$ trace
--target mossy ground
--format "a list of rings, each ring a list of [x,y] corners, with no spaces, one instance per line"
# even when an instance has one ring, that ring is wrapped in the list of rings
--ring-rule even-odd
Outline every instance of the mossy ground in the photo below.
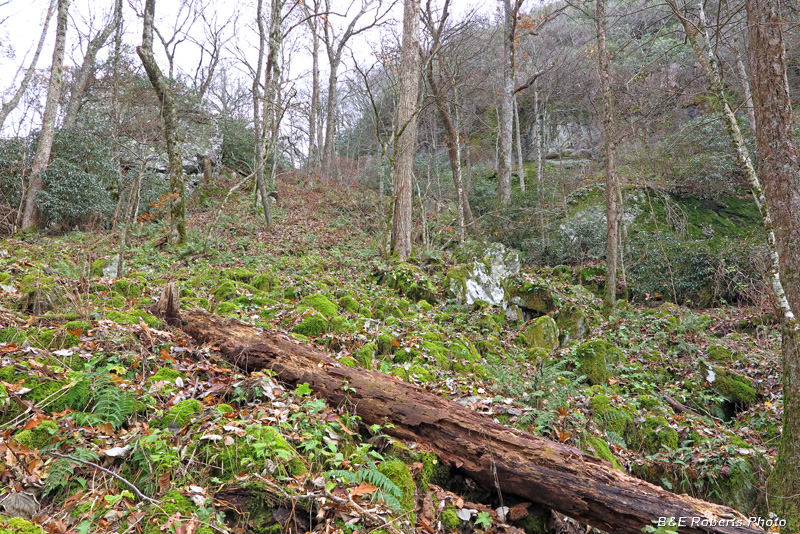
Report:
[[[707,314],[677,306],[622,306],[606,320],[590,285],[600,286],[600,267],[529,269],[508,281],[507,294],[519,296],[518,309],[538,310],[529,325],[547,326],[520,342],[527,318],[509,319],[504,308],[481,303],[467,307],[447,299],[447,272],[461,263],[446,250],[404,266],[381,258],[373,219],[361,217],[375,208],[361,197],[332,189],[320,193],[292,183],[292,204],[277,209],[275,234],[267,234],[246,197],[231,199],[243,216],[210,238],[192,229],[202,226],[202,218],[188,226],[190,243],[206,252],[190,262],[179,250],[154,249],[148,244],[158,236],[155,226],[136,226],[128,266],[143,273],[118,280],[92,280],[87,291],[77,291],[81,279],[64,273],[42,276],[42,265],[74,262],[90,238],[78,235],[3,243],[0,247],[21,251],[13,261],[0,255],[0,271],[11,273],[2,284],[13,284],[18,293],[0,304],[17,310],[20,290],[46,285],[59,289],[47,316],[27,311],[21,324],[0,330],[0,347],[11,347],[0,371],[0,381],[29,390],[19,396],[44,410],[58,430],[50,436],[58,450],[95,452],[132,443],[126,460],[102,459],[148,493],[169,502],[175,511],[213,523],[212,505],[197,506],[189,499],[188,485],[207,488],[258,482],[260,476],[289,492],[335,469],[380,468],[402,488],[407,513],[431,486],[447,486],[453,479],[448,467],[419,451],[406,455],[380,448],[381,439],[362,438],[347,405],[332,407],[302,392],[284,389],[267,373],[248,374],[231,368],[208,347],[199,347],[145,311],[167,279],[179,280],[183,307],[195,306],[240,318],[261,328],[293,332],[335,354],[339,362],[393,375],[487,412],[504,424],[583,448],[617,466],[647,466],[636,473],[654,482],[713,499],[720,494],[749,514],[746,484],[762,488],[764,473],[751,458],[773,459],[781,407],[776,372],[776,334],[764,323],[751,333],[732,333],[745,312],[735,309],[712,310]],[[697,360],[713,354],[716,364],[764,385],[746,410],[723,422],[706,415],[720,405],[721,394],[697,372]],[[109,413],[96,409],[96,392],[76,373],[104,378],[137,403],[108,436]],[[276,492],[262,481],[261,529],[275,529]],[[447,530],[469,529],[449,503],[437,516]],[[111,507],[101,498],[81,519],[96,529]],[[0,424],[12,422],[23,411],[0,396]],[[57,510],[69,496],[64,489],[44,496]],[[142,527],[157,532],[168,520],[161,516]],[[79,423],[97,434],[96,441],[80,438]],[[677,414],[666,396],[691,408]],[[48,436],[24,441],[47,446]],[[171,473],[163,490],[157,477]],[[681,488],[680,480],[693,480],[691,487]],[[34,429],[50,434],[44,422]],[[19,267],[22,258],[33,266]]]

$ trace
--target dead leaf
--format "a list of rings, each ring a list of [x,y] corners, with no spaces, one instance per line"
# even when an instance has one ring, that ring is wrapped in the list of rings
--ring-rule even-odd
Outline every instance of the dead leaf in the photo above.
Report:
[[[158,480],[157,480],[159,488],[162,494],[167,492],[169,490],[171,478],[171,473],[168,471],[158,477]]]
[[[41,413],[36,413],[31,419],[24,427],[24,430],[33,429],[37,427],[42,423],[47,420],[51,420],[51,418],[45,414]]]
[[[366,482],[362,482],[358,487],[347,489],[351,496],[359,496],[368,495],[373,493],[378,490],[378,488]]]

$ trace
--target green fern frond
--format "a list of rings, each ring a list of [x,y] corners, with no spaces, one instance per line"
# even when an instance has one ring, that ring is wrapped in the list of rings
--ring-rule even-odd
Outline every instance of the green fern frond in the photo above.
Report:
[[[385,475],[373,467],[363,467],[355,472],[344,470],[331,470],[326,473],[326,478],[336,478],[348,484],[359,484],[363,482],[370,484],[379,489],[373,495],[374,499],[380,502],[383,502],[396,513],[402,512],[403,508],[400,500],[403,496],[403,491]]]
[[[94,384],[95,391],[94,406],[91,412],[101,420],[110,423],[114,429],[119,429],[128,417],[134,410],[134,401],[132,397],[124,392],[110,379],[109,375],[106,374],[97,379]]]
[[[56,493],[66,489],[78,463],[69,458],[58,457],[52,464],[47,477],[44,482],[43,491],[44,494]],[[71,456],[86,461],[97,462],[99,458],[97,454],[87,449],[79,448],[71,453]]]

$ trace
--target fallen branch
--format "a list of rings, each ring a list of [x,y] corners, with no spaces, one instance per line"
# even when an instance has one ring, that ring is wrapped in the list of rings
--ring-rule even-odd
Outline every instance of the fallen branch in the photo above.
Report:
[[[115,478],[127,486],[142,500],[149,502],[153,504],[160,505],[160,502],[144,495],[136,486],[118,474],[95,463],[72,456],[67,454],[63,454],[52,451],[48,451],[49,454],[55,456],[67,459],[90,466]]]

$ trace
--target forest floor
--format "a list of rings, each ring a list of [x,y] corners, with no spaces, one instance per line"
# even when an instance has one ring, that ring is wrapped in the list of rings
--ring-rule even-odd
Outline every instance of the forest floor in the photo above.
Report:
[[[610,318],[601,316],[599,300],[579,284],[574,269],[526,268],[517,280],[540,283],[561,307],[579,304],[591,330],[586,339],[543,348],[537,344],[532,322],[511,321],[500,307],[459,304],[449,295],[447,274],[456,264],[452,227],[436,223],[426,239],[451,247],[422,246],[410,268],[382,258],[375,199],[347,186],[309,188],[303,181],[283,182],[271,231],[266,230],[251,197],[233,195],[218,219],[215,212],[222,190],[208,194],[209,206],[193,205],[188,244],[173,248],[162,246],[163,224],[155,217],[133,228],[124,279],[102,272],[118,251],[114,233],[81,233],[0,240],[0,492],[0,532],[146,532],[315,532],[357,534],[374,531],[545,532],[551,520],[550,512],[506,497],[502,502],[517,511],[507,516],[495,491],[479,487],[413,444],[393,443],[378,427],[362,428],[356,416],[343,407],[329,406],[304,385],[290,390],[267,372],[247,374],[146,311],[170,280],[180,283],[182,307],[199,307],[267,329],[280,329],[327,350],[345,365],[366,367],[416,384],[524,431],[579,447],[655,484],[766,517],[770,510],[763,497],[766,475],[777,451],[781,416],[779,332],[765,310],[733,307],[698,310],[653,301],[619,307]]]

